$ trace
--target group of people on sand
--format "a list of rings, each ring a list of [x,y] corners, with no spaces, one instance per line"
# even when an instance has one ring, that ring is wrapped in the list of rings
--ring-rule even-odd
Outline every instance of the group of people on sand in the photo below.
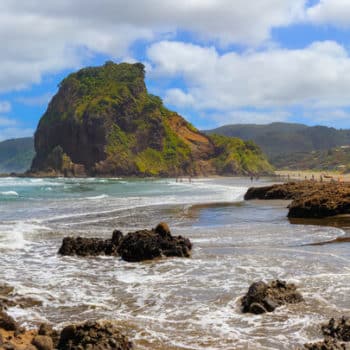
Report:
[[[307,180],[323,182],[328,180],[329,181],[334,183],[335,182],[344,182],[344,178],[343,175],[340,175],[336,178],[333,176],[325,174],[320,174],[319,177],[317,177],[313,174],[312,173],[309,179],[307,175],[304,176],[304,180]],[[286,174],[288,175],[279,175],[279,177],[287,177],[288,182],[291,178],[290,174]],[[301,178],[302,176],[299,172],[298,174],[298,178]]]

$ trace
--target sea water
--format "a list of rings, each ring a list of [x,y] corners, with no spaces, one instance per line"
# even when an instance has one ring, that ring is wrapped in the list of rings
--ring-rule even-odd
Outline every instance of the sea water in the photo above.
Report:
[[[349,243],[316,246],[309,243],[323,242],[348,234],[348,225],[345,220],[340,227],[303,222],[297,225],[287,221],[286,201],[243,201],[243,194],[252,183],[248,178],[185,179],[181,182],[170,179],[63,179],[0,178],[0,280],[14,287],[16,294],[38,300],[41,304],[28,309],[12,308],[8,311],[27,327],[48,321],[59,327],[72,322],[101,319],[116,320],[119,327],[133,339],[137,349],[293,349],[305,343],[321,338],[319,324],[333,317],[350,316],[350,254]],[[109,238],[114,229],[119,229],[126,233],[134,230],[154,227],[160,221],[168,222],[173,234],[187,236],[193,243],[193,254],[190,259],[172,258],[140,263],[127,263],[115,257],[96,257],[92,258],[62,257],[56,254],[64,236],[76,236]],[[296,283],[306,299],[304,303],[280,307],[273,313],[262,315],[241,314],[240,299],[251,283],[262,279],[267,281],[277,278]],[[271,179],[262,179],[252,185],[265,185],[271,183]]]

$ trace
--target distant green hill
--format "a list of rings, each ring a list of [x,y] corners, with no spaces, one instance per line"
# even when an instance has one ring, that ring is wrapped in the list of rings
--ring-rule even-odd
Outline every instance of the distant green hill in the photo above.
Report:
[[[245,124],[226,125],[212,130],[204,131],[208,134],[218,134],[226,136],[237,137],[247,140],[252,140],[266,153],[271,163],[278,167],[283,163],[284,157],[288,157],[291,162],[293,158],[288,156],[294,153],[297,160],[301,155],[298,153],[306,153],[316,151],[327,151],[336,147],[346,145],[350,145],[350,130],[340,130],[323,126],[316,126],[310,127],[302,124],[282,123],[274,123],[265,125]]]
[[[333,171],[338,171],[346,173],[350,172],[350,146],[340,146],[324,151],[301,152],[292,154],[278,156],[274,158],[274,163],[276,167],[280,169],[293,170],[307,170],[311,169],[314,170]]]
[[[12,139],[0,142],[0,173],[23,172],[29,169],[31,165],[32,160],[35,154],[34,147],[34,141],[33,137],[24,138]]]

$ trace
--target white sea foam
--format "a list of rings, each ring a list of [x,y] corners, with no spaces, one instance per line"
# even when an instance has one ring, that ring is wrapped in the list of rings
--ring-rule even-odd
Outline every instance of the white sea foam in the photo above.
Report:
[[[13,250],[19,250],[28,248],[27,245],[26,236],[34,234],[38,232],[42,232],[44,230],[49,230],[49,228],[39,225],[31,223],[18,221],[20,222],[14,222],[0,223],[0,249]]]
[[[39,179],[19,178],[15,178],[9,177],[11,178],[0,178],[0,188],[3,187],[14,187],[18,186],[23,187],[35,187],[48,185],[49,186],[60,186],[64,183],[57,179]]]
[[[104,199],[109,197],[110,196],[106,194],[102,194],[100,195],[88,197],[86,197],[86,199],[91,200],[95,200]]]
[[[0,192],[0,195],[5,196],[17,197],[20,195],[15,191],[2,191],[4,192]]]
[[[191,183],[177,183],[173,180],[145,181],[128,181],[126,185],[117,180],[109,186],[110,179],[98,185],[95,179],[54,180],[62,186],[85,186],[82,192],[69,190],[56,200],[57,192],[41,193],[44,198],[34,202],[8,201],[6,216],[0,211],[0,278],[15,287],[15,293],[40,299],[44,305],[26,311],[10,310],[18,319],[39,321],[47,317],[56,324],[87,319],[116,319],[132,327],[133,337],[137,348],[150,350],[167,347],[181,349],[289,349],[314,339],[319,323],[345,312],[350,290],[350,271],[348,263],[348,251],[342,246],[304,246],[304,244],[329,240],[344,234],[343,229],[298,225],[292,226],[285,218],[285,209],[264,207],[241,203],[227,207],[227,202],[240,202],[246,189],[245,185],[213,180],[195,180]],[[168,221],[173,233],[189,237],[194,244],[192,259],[174,258],[142,263],[128,263],[114,257],[61,257],[56,254],[64,236],[81,234],[102,236],[120,225],[124,227],[149,227],[160,220]],[[269,281],[276,278],[296,282],[307,300],[303,304],[279,308],[276,312],[262,316],[242,315],[240,308],[240,299],[252,282],[262,279]],[[191,213],[192,206],[203,203],[225,203],[222,210],[219,206],[202,210],[200,206],[196,206],[196,214]],[[211,215],[220,223],[209,227],[202,216]],[[18,221],[8,222],[1,218],[12,216],[12,210]],[[48,186],[45,180],[36,182],[39,189]],[[31,217],[30,221],[20,220],[23,214]],[[229,217],[224,222],[220,222],[223,213]],[[249,214],[247,218],[241,217],[247,210]]]

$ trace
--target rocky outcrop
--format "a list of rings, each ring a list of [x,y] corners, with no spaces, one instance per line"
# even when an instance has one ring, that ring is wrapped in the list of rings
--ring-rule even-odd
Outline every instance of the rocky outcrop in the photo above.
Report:
[[[321,327],[322,332],[325,338],[324,340],[319,342],[307,344],[304,345],[304,348],[310,350],[350,350],[350,319],[345,317],[340,318],[342,319],[336,320],[333,317],[327,324],[323,324]]]
[[[46,324],[42,324],[38,330],[34,330],[8,331],[0,326],[0,349],[3,350],[68,350],[81,350],[85,349],[96,350],[129,350],[133,349],[133,344],[112,322],[104,321],[98,321],[94,322],[88,321],[88,322],[66,326],[61,332],[52,329],[52,327]]]
[[[16,293],[14,290],[14,288],[6,284],[2,284],[0,287],[0,329],[7,331],[19,332],[21,329],[16,321],[5,311],[10,307],[29,308],[37,305],[41,305],[40,301],[29,297],[25,297]]]
[[[83,349],[100,350],[104,349],[109,350],[115,349],[120,350],[129,350],[133,349],[133,346],[126,336],[121,333],[111,322],[89,322],[91,321],[80,324],[67,326],[62,330],[58,346],[58,350],[79,350]]]
[[[318,183],[311,181],[302,181],[300,182],[290,182],[282,184],[277,184],[269,186],[259,187],[253,187],[249,188],[244,197],[245,200],[252,200],[256,199],[265,200],[273,200],[277,199],[282,200],[292,200],[298,198],[305,193],[317,191],[320,187]],[[320,186],[323,188],[323,185]]]
[[[342,183],[320,183],[313,181],[302,181],[275,185],[263,187],[254,187],[249,189],[245,195],[245,200],[258,199],[262,199],[266,200],[273,199],[277,199],[292,200],[288,207],[288,217],[293,218],[320,218],[350,213],[350,184]]]
[[[16,321],[9,315],[4,311],[0,311],[0,328],[5,330],[8,331],[16,331],[19,327]]]
[[[132,349],[132,343],[114,326],[112,322],[87,322],[79,324],[73,324],[66,327],[60,332],[48,324],[41,324],[38,329],[27,330],[19,325],[5,310],[7,305],[0,304],[0,350],[76,350],[87,349],[96,350],[109,349],[128,350]],[[6,285],[0,286],[0,293],[9,299],[14,298],[12,306],[21,306],[14,303],[16,296],[13,289]]]
[[[29,350],[53,350],[53,347],[43,346],[47,344],[43,338],[40,344],[40,337],[38,340],[37,347],[31,344],[33,340],[39,333],[35,330],[26,330],[18,324],[14,318],[7,313],[7,308],[12,307],[28,308],[37,305],[41,305],[41,302],[32,298],[22,296],[16,293],[13,287],[4,284],[0,286],[0,349]],[[52,342],[51,338],[48,342]]]
[[[123,260],[131,262],[136,262],[144,260],[148,260],[164,256],[169,257],[190,257],[192,246],[190,240],[181,236],[173,237],[167,225],[162,223],[152,230],[144,230],[128,233],[121,241],[118,251]]]
[[[242,312],[247,313],[261,314],[268,312],[273,312],[278,307],[285,304],[293,304],[301,302],[304,300],[301,294],[297,290],[296,286],[293,284],[289,284],[283,281],[276,280],[269,283],[266,283],[262,281],[256,282],[251,285],[246,295],[242,299]]]
[[[337,320],[333,318],[330,320],[328,324],[323,324],[321,328],[324,335],[324,336],[347,342],[350,342],[350,318],[342,317],[341,319]]]
[[[38,329],[27,330],[19,325],[6,311],[7,305],[14,306],[22,306],[16,303],[18,295],[15,293],[13,288],[7,285],[2,285],[0,288],[0,294],[2,299],[6,298],[7,302],[0,305],[0,350],[80,350],[84,349],[99,350],[105,349],[128,350],[133,348],[132,344],[125,335],[122,334],[112,322],[103,321],[99,322],[87,322],[79,324],[73,324],[66,327],[60,332],[48,324],[41,324]],[[113,237],[115,239],[121,236],[115,231]]]
[[[316,191],[305,193],[301,196],[293,201],[289,206],[289,210],[288,217],[293,218],[319,218],[339,215],[340,214],[346,214],[350,213],[350,186],[348,185],[328,184],[321,187]]]
[[[53,341],[51,337],[46,335],[36,335],[33,339],[32,341],[32,345],[35,346],[36,349],[41,350],[53,350],[54,348],[54,346]]]
[[[131,232],[123,236],[122,232],[115,230],[111,239],[105,240],[97,238],[67,237],[63,239],[63,243],[59,250],[59,254],[64,255],[92,256],[101,255],[120,255],[123,260],[131,262],[135,262],[152,259],[165,256],[168,257],[189,257],[191,252],[192,246],[190,240],[181,236],[172,236],[169,228],[166,223],[159,223],[155,229]]]
[[[310,350],[350,350],[350,346],[344,343],[334,339],[328,338],[327,338],[322,341],[314,343],[311,343],[305,344],[303,349]]]
[[[67,255],[74,256],[72,255],[83,256],[111,255],[118,256],[117,250],[123,235],[120,231],[115,230],[112,235],[112,239],[103,240],[99,238],[67,237],[64,238],[61,246],[58,253],[62,255]]]
[[[145,68],[141,63],[132,64],[107,62],[104,66],[86,68],[70,75],[61,82],[58,93],[52,99],[35,132],[35,145],[36,155],[32,163],[30,175],[66,176],[166,176],[225,174],[272,173],[272,168],[259,148],[252,143],[237,139],[219,136],[208,136],[200,132],[178,114],[165,108],[160,98],[148,93],[145,83]]]

